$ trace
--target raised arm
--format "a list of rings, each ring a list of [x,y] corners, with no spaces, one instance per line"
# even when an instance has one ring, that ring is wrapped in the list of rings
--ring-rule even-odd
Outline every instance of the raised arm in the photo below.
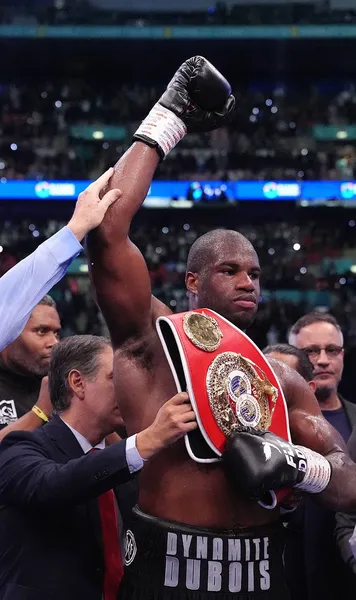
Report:
[[[100,228],[89,236],[88,243],[91,276],[94,284],[96,298],[108,325],[114,346],[119,346],[128,339],[140,336],[152,323],[157,306],[153,304],[149,277],[144,258],[128,237],[132,219],[146,197],[157,165],[187,133],[212,130],[222,125],[234,107],[234,101],[229,84],[213,66],[201,57],[195,57],[185,62],[175,74],[166,91],[140,126],[134,136],[135,143],[117,163],[109,187],[119,187],[122,192],[122,200],[109,210]]]
[[[110,187],[121,186],[122,195],[121,200],[110,208],[101,226],[88,235],[89,267],[97,301],[104,315],[114,346],[120,346],[127,338],[140,336],[150,323],[151,307],[151,286],[147,266],[141,253],[128,237],[132,219],[146,197],[156,168],[159,162],[159,156],[156,150],[142,143],[138,142],[133,144],[116,165],[114,174],[110,181]]]

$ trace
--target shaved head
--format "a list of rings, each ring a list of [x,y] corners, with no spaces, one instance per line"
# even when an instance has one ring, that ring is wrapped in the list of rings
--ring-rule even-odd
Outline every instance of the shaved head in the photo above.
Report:
[[[233,230],[215,229],[197,239],[191,247],[187,260],[186,285],[189,293],[190,309],[201,308],[208,308],[217,312],[242,329],[246,328],[254,319],[256,313],[260,290],[259,283],[260,270],[258,257],[254,248],[247,238],[238,232]]]
[[[222,254],[224,247],[233,246],[239,250],[253,252],[257,255],[252,245],[247,238],[240,233],[233,230],[215,229],[199,237],[192,245],[188,254],[186,271],[194,273],[202,273],[218,256]]]

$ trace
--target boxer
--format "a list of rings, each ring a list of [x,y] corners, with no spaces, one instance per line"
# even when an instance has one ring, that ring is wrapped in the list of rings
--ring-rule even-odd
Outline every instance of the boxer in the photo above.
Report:
[[[272,369],[268,371],[257,350],[247,358],[235,347],[232,352],[234,365],[226,377],[232,388],[219,395],[222,413],[231,423],[226,443],[210,441],[207,430],[216,428],[214,422],[200,424],[200,431],[208,448],[214,455],[212,462],[191,459],[186,442],[178,443],[158,455],[144,467],[139,482],[140,492],[131,530],[127,532],[125,564],[126,570],[120,593],[122,599],[245,599],[283,600],[289,597],[284,583],[282,559],[283,539],[278,518],[279,508],[268,510],[260,503],[267,494],[295,486],[314,495],[321,502],[333,508],[351,509],[356,507],[356,465],[349,459],[342,440],[323,418],[313,393],[300,375],[282,363],[270,359]],[[163,95],[137,130],[131,147],[116,165],[109,187],[121,188],[123,198],[110,208],[102,224],[89,238],[89,263],[97,300],[103,312],[115,351],[115,384],[128,434],[141,430],[153,421],[162,403],[176,392],[178,385],[196,387],[191,380],[193,374],[185,363],[192,358],[198,366],[197,351],[209,376],[218,364],[206,365],[209,352],[223,354],[224,370],[230,349],[215,346],[221,339],[222,324],[243,332],[254,320],[260,291],[260,267],[256,251],[245,237],[234,231],[213,231],[196,240],[189,253],[186,277],[190,306],[194,319],[213,319],[208,328],[200,322],[198,330],[181,315],[171,331],[177,346],[168,347],[164,331],[172,322],[156,326],[157,319],[172,319],[171,311],[151,295],[150,279],[143,256],[129,239],[131,221],[147,195],[156,167],[186,134],[212,130],[226,123],[234,106],[230,85],[216,69],[201,56],[186,61],[177,71]],[[282,420],[285,400],[288,409],[285,435],[277,435],[270,426],[279,410]],[[236,387],[240,389],[235,404],[239,406],[239,419],[232,408]],[[209,387],[209,391],[219,388],[219,378]],[[244,426],[241,421],[251,419],[255,427]],[[256,382],[260,386],[259,403],[256,399]],[[248,394],[247,403],[241,406],[242,394]],[[214,390],[209,401],[210,410],[216,394]],[[212,362],[220,357],[212,353]],[[203,314],[207,308],[215,313]],[[195,347],[187,349],[188,341]]]

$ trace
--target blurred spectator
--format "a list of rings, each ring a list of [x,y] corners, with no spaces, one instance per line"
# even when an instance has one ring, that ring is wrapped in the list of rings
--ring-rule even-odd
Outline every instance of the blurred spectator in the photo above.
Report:
[[[356,95],[352,83],[306,86],[297,89],[286,85],[274,85],[242,87],[232,82],[238,109],[228,128],[205,134],[187,136],[159,167],[155,176],[159,179],[220,180],[273,180],[352,179],[354,175],[355,151],[351,144],[345,145],[342,137],[350,135],[343,130],[356,123]],[[149,87],[141,84],[114,86],[107,84],[98,89],[97,83],[74,79],[64,81],[37,81],[0,84],[0,177],[7,179],[82,179],[93,178],[115,162],[129,143],[138,123],[148,112],[163,90],[164,84],[156,83]]]
[[[58,342],[61,323],[54,300],[49,296],[45,296],[33,310],[23,331],[17,339],[0,352],[0,431],[0,440],[12,429],[31,430],[40,426],[49,419],[52,413],[52,406],[45,388],[40,392],[41,382],[48,372],[52,347]],[[35,404],[37,408],[37,413],[32,410]]]
[[[330,314],[312,313],[301,317],[293,326],[289,335],[289,342],[305,352],[313,365],[313,379],[316,388],[315,393],[324,417],[338,432],[347,441],[356,422],[356,406],[340,396],[337,389],[341,379],[343,370],[344,342],[340,326]],[[305,497],[303,529],[304,551],[308,597],[317,600],[333,600],[339,596],[344,599],[354,598],[354,590],[350,585],[348,574],[335,545],[334,533],[335,521],[335,514],[316,503],[309,497]]]
[[[356,263],[356,254],[353,249],[354,241],[354,221],[348,219],[331,227],[325,222],[304,219],[302,224],[283,221],[273,221],[260,224],[241,224],[238,228],[256,247],[262,267],[262,291],[257,319],[249,332],[261,348],[267,344],[284,341],[291,326],[297,319],[314,306],[324,306],[332,308],[333,314],[340,320],[348,346],[356,346],[356,317],[355,302],[356,278],[350,267]],[[184,282],[185,268],[188,250],[196,238],[212,228],[204,219],[201,212],[199,217],[192,212],[189,224],[173,209],[167,216],[164,226],[153,223],[133,226],[131,237],[145,256],[151,278],[153,293],[176,312],[187,310],[187,300]],[[66,278],[52,291],[61,316],[64,336],[76,333],[107,333],[101,316],[91,297],[90,285],[85,259],[80,259],[72,267]],[[6,271],[7,267],[27,256],[41,242],[58,230],[64,223],[53,220],[43,221],[25,219],[21,221],[5,221],[0,229],[0,268]],[[232,226],[221,210],[214,227]],[[2,261],[2,256],[11,256],[11,261]]]
[[[307,23],[314,24],[325,24],[342,23],[351,24],[356,22],[356,11],[351,9],[331,10],[327,2],[279,3],[255,3],[238,4],[218,1],[214,3],[206,3],[206,10],[195,10],[183,11],[178,1],[167,11],[152,10],[148,12],[136,11],[134,3],[127,3],[123,10],[116,9],[113,2],[109,3],[109,8],[105,10],[100,3],[88,0],[34,0],[30,2],[26,0],[17,0],[11,4],[10,0],[2,0],[1,19],[3,23],[37,24],[98,24],[105,25],[118,24],[139,26],[148,25],[236,25],[286,24],[294,25]],[[150,9],[153,4],[149,3]]]

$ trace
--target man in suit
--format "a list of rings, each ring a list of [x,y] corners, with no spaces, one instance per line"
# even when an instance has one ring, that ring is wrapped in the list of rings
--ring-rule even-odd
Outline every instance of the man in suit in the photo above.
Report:
[[[354,540],[351,546],[350,539],[355,537],[354,533],[356,525],[356,513],[344,513],[340,512],[336,514],[336,524],[335,531],[336,543],[342,558],[348,569],[348,573],[353,575],[350,579],[350,592],[355,598],[356,594],[356,550]],[[356,426],[355,426],[350,437],[348,444],[349,453],[352,459],[356,462]]]
[[[342,398],[338,391],[338,386],[342,377],[344,353],[343,344],[343,336],[340,326],[333,316],[329,314],[314,312],[301,317],[292,327],[289,336],[289,342],[307,354],[313,366],[313,380],[316,386],[315,393],[324,417],[336,429],[347,443],[353,427],[356,423],[356,405]],[[310,497],[305,497],[303,532],[308,600],[333,600],[338,597],[345,599],[354,598],[347,571],[341,561],[334,537],[335,514],[314,502]]]
[[[106,448],[104,438],[115,430],[121,416],[114,393],[113,376],[113,352],[108,339],[91,336],[73,336],[62,341],[53,349],[49,373],[50,398],[57,414],[49,423],[34,431],[15,431],[6,436],[0,446],[0,555],[1,559],[0,580],[0,600],[111,600],[115,600],[123,571],[118,529],[121,521],[130,510],[135,498],[126,498],[126,507],[120,492],[149,458],[196,427],[195,417],[186,394],[179,394],[163,405],[152,425],[141,432]]]

